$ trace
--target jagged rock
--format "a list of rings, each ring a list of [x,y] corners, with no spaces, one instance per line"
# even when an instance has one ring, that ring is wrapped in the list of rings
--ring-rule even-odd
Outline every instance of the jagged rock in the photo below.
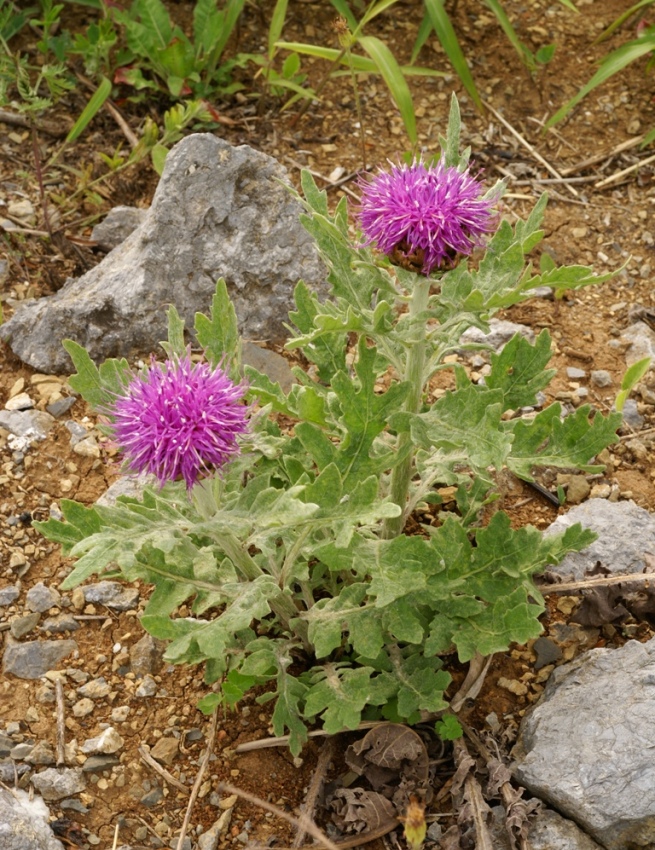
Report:
[[[114,506],[119,496],[127,496],[131,498],[141,498],[145,486],[152,487],[158,487],[156,476],[148,474],[143,474],[139,475],[125,475],[120,477],[110,485],[110,487],[101,495],[96,504],[102,506]]]
[[[139,592],[137,588],[128,587],[113,581],[103,580],[103,581],[83,587],[84,596],[87,603],[98,603],[104,605],[108,608],[118,611],[124,611],[132,609],[137,606],[139,597]]]
[[[489,324],[489,333],[485,334],[479,328],[471,327],[460,337],[460,344],[482,344],[498,352],[518,333],[533,344],[535,337],[533,330],[525,325],[514,323],[506,320],[490,319]]]
[[[539,702],[524,718],[515,750],[513,771],[516,779],[534,795],[544,800],[578,825],[607,850],[635,850],[655,847],[655,772],[652,756],[655,745],[655,647],[655,638],[644,644],[632,640],[619,649],[594,649],[554,671]]]
[[[610,502],[600,498],[595,498],[573,508],[553,522],[546,533],[559,533],[578,522],[598,535],[597,540],[581,552],[570,553],[556,566],[550,566],[548,572],[566,579],[579,580],[599,566],[616,575],[642,572],[646,565],[646,551],[654,552],[653,541],[655,537],[655,517],[631,501]]]
[[[621,341],[628,344],[625,356],[628,366],[646,357],[655,358],[655,332],[645,322],[637,321],[624,330],[620,337]]]
[[[600,846],[574,823],[549,809],[542,807],[537,813],[529,816],[528,847],[532,850],[603,850]],[[505,810],[501,805],[492,809],[493,819],[491,829],[493,844],[493,850],[512,850],[505,826],[506,814]]]
[[[26,792],[19,790],[10,791],[0,786],[0,850],[64,850],[64,846],[54,835],[48,824],[49,810],[41,798],[36,797],[31,800]]]
[[[103,221],[93,227],[91,237],[101,247],[110,251],[119,245],[135,230],[142,224],[147,214],[147,210],[134,207],[121,205],[111,209]]]
[[[71,371],[71,363],[60,342],[68,336],[85,346],[97,362],[109,356],[126,356],[156,350],[158,341],[166,338],[167,321],[163,306],[172,302],[192,329],[195,311],[208,311],[217,279],[224,276],[234,302],[243,335],[255,339],[286,338],[284,326],[292,302],[292,292],[299,278],[319,289],[327,276],[314,242],[299,222],[300,204],[282,183],[287,182],[286,170],[274,159],[247,146],[234,147],[212,134],[194,134],[183,139],[170,152],[152,204],[142,224],[96,267],[77,280],[70,280],[54,295],[21,305],[13,316],[0,327],[0,335],[23,361],[48,374]]]
[[[130,648],[130,658],[131,672],[138,678],[142,678],[147,675],[153,675],[157,673],[162,665],[163,654],[167,645],[165,641],[159,640],[146,633],[141,639]]]
[[[39,791],[45,800],[59,800],[83,791],[86,785],[81,769],[73,768],[55,768],[51,767],[31,777],[32,785]]]
[[[50,670],[56,667],[61,660],[78,648],[75,640],[40,640],[21,643],[16,642],[11,636],[7,636],[3,658],[3,670],[5,674],[10,673],[19,678],[26,679],[36,679],[41,677]]]
[[[43,582],[39,582],[28,591],[26,597],[26,604],[28,609],[33,612],[43,613],[59,603],[60,599],[60,593],[54,588],[47,587]]]
[[[0,607],[6,607],[12,604],[20,595],[20,587],[13,585],[15,586],[10,586],[0,589]]]
[[[54,425],[56,420],[49,414],[43,411],[33,409],[22,411],[12,411],[0,410],[0,426],[22,441],[20,445],[15,443],[12,447],[16,450],[24,450],[32,440],[43,440]]]

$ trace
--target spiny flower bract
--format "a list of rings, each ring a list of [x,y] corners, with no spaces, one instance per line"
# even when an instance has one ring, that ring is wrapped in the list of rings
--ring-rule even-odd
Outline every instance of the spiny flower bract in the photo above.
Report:
[[[192,363],[189,355],[160,363],[153,358],[147,370],[134,376],[125,389],[125,394],[118,397],[109,411],[114,439],[124,455],[129,469],[138,473],[145,472],[154,474],[161,484],[183,478],[189,490],[204,470],[221,467],[240,450],[236,438],[247,430],[248,409],[242,402],[246,387],[242,384],[234,384],[220,367],[212,369],[207,363]]]
[[[475,246],[482,243],[483,236],[494,229],[497,218],[492,206],[497,198],[483,198],[484,188],[468,171],[446,166],[441,159],[436,165],[428,166],[419,160],[410,164],[392,165],[390,172],[382,171],[372,179],[363,179],[361,183],[362,195],[359,218],[366,245],[375,243],[379,251],[388,255],[398,255],[411,261],[427,276],[435,268],[451,268],[457,255],[469,255]]]

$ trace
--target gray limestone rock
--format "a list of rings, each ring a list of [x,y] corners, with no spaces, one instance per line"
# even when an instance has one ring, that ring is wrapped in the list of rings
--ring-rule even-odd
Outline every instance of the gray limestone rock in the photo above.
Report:
[[[612,386],[613,382],[611,374],[606,370],[595,370],[591,372],[591,381],[594,386],[601,388],[606,388]]]
[[[101,495],[96,504],[102,506],[114,506],[119,496],[127,496],[131,498],[141,498],[145,486],[152,487],[158,487],[156,476],[147,474],[139,475],[125,475],[120,477]]]
[[[553,522],[545,534],[562,532],[572,525],[579,522],[586,528],[593,530],[598,536],[597,540],[581,552],[570,553],[556,566],[549,567],[549,573],[573,580],[580,580],[599,564],[613,575],[643,572],[646,566],[646,555],[655,555],[655,517],[631,501],[610,502],[605,499],[594,498],[573,508]]]
[[[625,356],[628,366],[646,357],[655,358],[655,331],[647,324],[641,321],[637,321],[626,329],[622,334],[620,338],[623,342],[628,344]]]
[[[86,788],[86,783],[81,769],[75,768],[56,768],[50,767],[35,775],[31,779],[32,785],[39,791],[45,800],[59,800],[78,793]]]
[[[39,621],[40,617],[40,613],[33,613],[21,616],[20,616],[12,620],[10,624],[10,633],[12,637],[18,640],[26,635],[35,628]]]
[[[142,224],[96,267],[77,280],[70,280],[53,296],[25,303],[0,328],[0,336],[24,362],[45,373],[70,372],[71,363],[60,342],[68,336],[86,347],[95,360],[151,352],[166,335],[165,304],[173,303],[191,329],[195,312],[208,310],[218,277],[225,278],[238,315],[241,332],[252,339],[284,338],[293,289],[299,279],[320,290],[327,275],[313,240],[300,224],[301,206],[284,185],[287,171],[274,159],[247,146],[234,147],[211,134],[194,134],[183,139],[170,152],[152,204]]]
[[[5,674],[9,673],[19,678],[26,679],[36,679],[41,677],[50,670],[56,668],[60,661],[78,648],[75,640],[40,640],[18,643],[9,634],[6,638],[5,649],[3,655],[3,670]]]
[[[135,230],[142,224],[147,214],[147,210],[134,207],[121,205],[111,209],[103,221],[93,227],[90,238],[103,248],[111,250],[119,245]]]
[[[474,327],[468,329],[460,339],[460,344],[468,344],[472,343],[485,345],[497,352],[502,351],[503,347],[518,333],[533,344],[535,337],[531,328],[524,325],[515,323],[505,320],[491,319],[489,323],[490,331],[486,334],[479,329]]]
[[[120,611],[124,611],[132,609],[136,607],[139,599],[139,592],[137,588],[128,587],[113,581],[103,580],[103,581],[83,587],[84,596],[87,603],[100,603],[113,610]]]
[[[20,790],[10,791],[0,786],[0,850],[64,850],[64,846],[54,835],[48,824],[49,811],[43,800],[37,797],[31,800],[26,792]]]
[[[28,591],[26,597],[26,604],[28,609],[33,612],[43,613],[59,603],[61,597],[57,590],[46,586],[43,582],[39,582]]]
[[[544,807],[540,807],[539,811],[529,817],[528,847],[532,850],[602,850],[601,846],[580,829],[576,824],[553,811]],[[493,819],[491,829],[493,844],[493,850],[512,850],[505,825],[506,815],[505,809],[500,805],[492,809]]]
[[[6,607],[12,604],[20,595],[20,587],[13,585],[15,586],[10,586],[0,589],[0,607]]]
[[[619,649],[593,649],[568,664],[555,669],[539,702],[524,718],[515,750],[513,771],[516,779],[534,795],[544,800],[578,825],[607,850],[635,850],[655,847],[655,763],[652,756],[655,747],[655,638],[644,645],[632,640]]]
[[[130,658],[131,672],[138,678],[142,678],[147,675],[153,675],[157,673],[162,665],[163,654],[167,645],[165,641],[159,640],[149,634],[145,634],[141,639],[130,648]]]
[[[289,392],[295,380],[288,362],[284,357],[269,349],[260,347],[249,341],[244,341],[242,355],[243,363],[266,375],[274,383],[279,383],[281,388],[285,393]]]
[[[22,439],[26,448],[32,440],[43,440],[54,425],[56,420],[49,414],[43,411],[37,410],[14,411],[0,410],[0,426],[15,436]]]

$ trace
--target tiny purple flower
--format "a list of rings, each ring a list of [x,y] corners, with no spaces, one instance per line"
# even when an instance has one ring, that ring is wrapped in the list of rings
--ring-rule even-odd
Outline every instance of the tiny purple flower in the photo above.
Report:
[[[242,402],[246,388],[244,384],[234,384],[220,367],[213,369],[206,363],[192,363],[188,354],[182,359],[160,363],[153,358],[146,373],[135,375],[126,388],[125,394],[118,397],[109,410],[115,442],[125,456],[128,468],[136,473],[146,472],[154,474],[161,484],[183,478],[189,490],[203,471],[213,467],[220,467],[240,451],[236,438],[247,430],[248,409]]]
[[[496,198],[483,198],[484,187],[471,176],[468,169],[461,171],[454,167],[446,167],[441,159],[435,166],[427,166],[420,160],[408,165],[392,165],[391,172],[381,172],[371,180],[361,181],[362,196],[359,217],[366,245],[375,243],[379,251],[388,255],[400,265],[407,265],[427,275],[435,268],[451,268],[459,255],[469,255],[475,246],[482,244],[483,236],[494,229],[497,217],[493,208]]]

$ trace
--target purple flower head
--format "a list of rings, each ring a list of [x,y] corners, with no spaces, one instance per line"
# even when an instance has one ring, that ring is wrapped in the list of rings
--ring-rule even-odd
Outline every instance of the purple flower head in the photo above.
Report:
[[[118,397],[109,410],[115,441],[125,456],[128,468],[137,473],[146,472],[154,474],[162,484],[182,478],[190,490],[202,471],[212,467],[220,467],[240,451],[236,438],[247,430],[248,409],[242,402],[246,388],[244,384],[235,385],[220,367],[213,369],[206,363],[192,363],[188,354],[181,359],[159,363],[153,358],[146,373],[135,375],[126,388],[125,394]]]
[[[436,268],[451,268],[458,255],[469,255],[475,246],[482,244],[483,236],[494,229],[497,217],[493,208],[496,198],[483,198],[484,188],[468,171],[445,166],[441,160],[434,166],[427,166],[420,159],[409,165],[392,165],[390,172],[380,172],[374,179],[361,181],[362,195],[359,217],[365,245],[376,244],[378,250],[388,255],[400,265],[408,263],[426,275]]]

